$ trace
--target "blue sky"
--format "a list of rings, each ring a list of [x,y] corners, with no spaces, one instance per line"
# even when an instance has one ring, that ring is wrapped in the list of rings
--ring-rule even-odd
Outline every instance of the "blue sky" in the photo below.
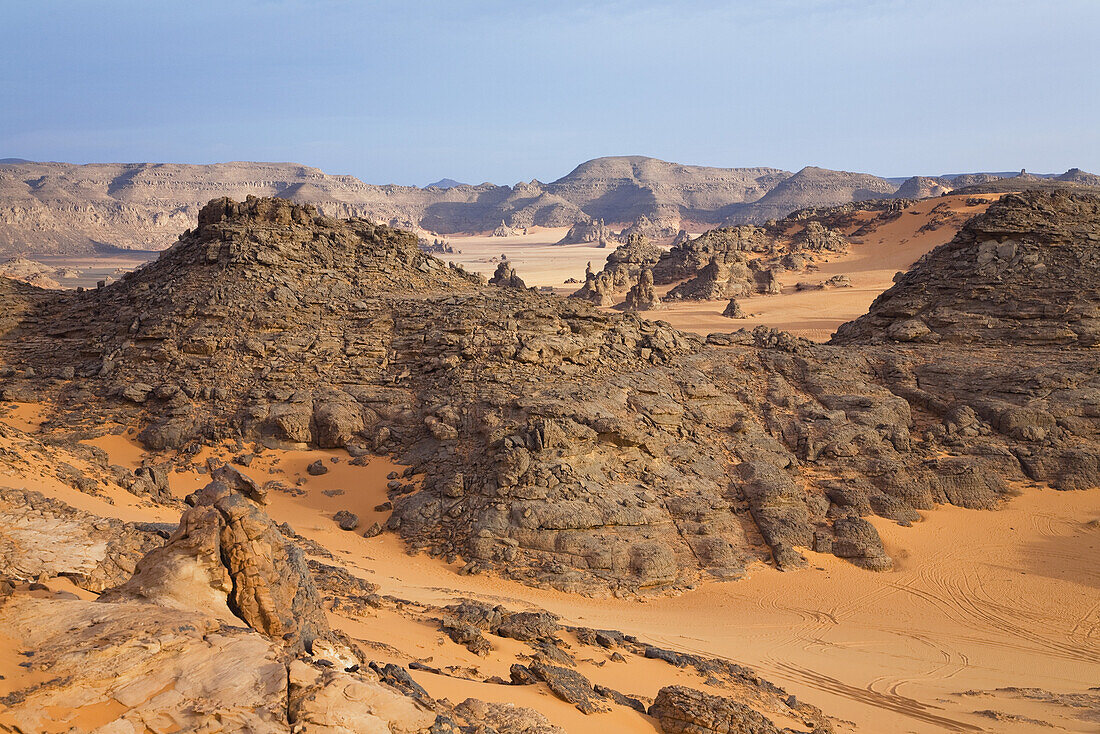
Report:
[[[1048,173],[1074,166],[1100,172],[1100,66],[1095,57],[1100,30],[1100,0],[760,0],[756,2],[604,2],[268,0],[112,1],[0,0],[0,28],[4,28],[0,81],[0,156],[77,162],[289,160],[379,183],[423,184],[444,176],[471,182],[556,179],[581,161],[602,155],[643,154],[681,162],[723,166],[764,165],[796,170],[808,164],[892,176],[1022,168]]]

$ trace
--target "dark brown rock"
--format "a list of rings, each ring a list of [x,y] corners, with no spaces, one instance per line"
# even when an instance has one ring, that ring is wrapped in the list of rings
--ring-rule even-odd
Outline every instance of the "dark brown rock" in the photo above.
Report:
[[[749,707],[730,698],[716,696],[682,686],[668,686],[661,689],[649,710],[649,715],[658,721],[663,731],[670,734],[780,734],[780,730],[768,719]]]

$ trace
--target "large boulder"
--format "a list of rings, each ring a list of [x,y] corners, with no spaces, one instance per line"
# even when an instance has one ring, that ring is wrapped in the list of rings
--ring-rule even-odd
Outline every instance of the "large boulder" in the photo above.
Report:
[[[661,689],[649,710],[649,715],[658,721],[665,734],[781,734],[779,729],[767,718],[745,705],[727,697],[716,696],[683,686],[668,686]]]
[[[320,598],[300,549],[289,543],[255,498],[255,485],[229,466],[215,471],[211,484],[187,498],[192,507],[182,515],[179,526],[163,547],[155,549],[138,562],[133,578],[103,593],[101,601],[141,600],[176,609],[198,609],[223,619],[240,619],[259,632],[290,645],[308,650],[313,640],[330,632]]]

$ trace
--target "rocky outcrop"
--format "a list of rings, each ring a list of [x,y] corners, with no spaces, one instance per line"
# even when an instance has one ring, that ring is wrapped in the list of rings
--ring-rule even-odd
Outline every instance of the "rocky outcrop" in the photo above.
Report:
[[[1071,168],[1064,173],[1056,177],[1058,181],[1074,183],[1094,187],[1100,188],[1100,175],[1083,171],[1078,168]]]
[[[468,720],[484,727],[490,727],[495,731],[505,734],[566,734],[565,730],[550,723],[543,715],[532,709],[515,705],[486,702],[475,699],[467,699],[456,707],[456,713]]]
[[[692,278],[718,256],[734,254],[771,252],[775,245],[774,236],[762,227],[748,225],[736,227],[716,229],[672,247],[654,266],[654,280],[660,286]]]
[[[718,300],[749,296],[756,288],[756,278],[753,267],[755,263],[740,255],[733,254],[722,257],[716,256],[693,277],[670,290],[666,296],[667,300]]]
[[[948,193],[955,187],[955,182],[949,178],[937,177],[913,176],[902,183],[895,193],[895,197],[909,199],[920,199],[938,196]]]
[[[39,288],[50,289],[60,288],[59,279],[67,275],[75,275],[75,271],[62,271],[23,257],[14,257],[0,264],[0,276],[23,282]]]
[[[637,284],[643,272],[647,270],[659,260],[662,250],[648,240],[644,235],[632,234],[627,241],[608,256],[605,266],[599,273],[593,273],[589,264],[584,285],[570,296],[585,300],[599,306],[609,306],[614,304],[619,296],[627,292]]]
[[[674,238],[681,231],[678,217],[668,217],[655,222],[645,215],[641,215],[620,233],[619,238],[624,241],[629,241],[632,236],[644,237],[651,241],[668,241]]]
[[[780,270],[805,270],[820,257],[845,252],[848,246],[847,239],[837,230],[821,223],[820,218],[835,220],[837,212],[798,212],[780,222],[770,222],[762,226],[749,225],[712,230],[697,238],[684,241],[662,254],[653,269],[655,282],[659,284],[679,283],[665,296],[669,300],[721,300],[746,297],[756,293],[770,294],[780,292],[775,273]]]
[[[228,464],[215,472],[211,484],[188,498],[192,507],[182,515],[179,526],[164,546],[153,551],[139,561],[132,579],[101,594],[100,601],[140,600],[171,608],[199,610],[223,619],[240,618],[253,629],[285,644],[309,650],[313,640],[330,632],[317,591],[301,551],[287,540],[262,509],[263,493],[257,485]]]
[[[457,254],[461,252],[455,249],[448,241],[437,238],[433,238],[432,242],[429,244],[425,238],[419,238],[418,243],[422,250],[427,253],[436,255]]]
[[[525,289],[526,285],[516,272],[511,264],[503,255],[501,261],[498,265],[493,277],[489,280],[488,284],[508,288]]]
[[[723,312],[722,316],[733,319],[742,319],[747,317],[736,298],[730,300]]]
[[[610,242],[618,240],[618,235],[608,228],[602,219],[598,219],[590,221],[580,221],[572,225],[566,235],[556,243],[560,245],[571,244],[581,244],[593,242]]]
[[[630,241],[610,256],[604,270],[597,274],[586,273],[586,284],[573,295],[602,306],[611,306],[637,283],[642,267],[652,266],[653,280],[657,285],[679,283],[665,296],[669,300],[714,300],[748,296],[756,292],[771,292],[766,271],[774,269],[803,269],[820,254],[846,252],[847,240],[838,232],[814,220],[791,220],[759,227],[749,225],[710,231],[695,239],[684,238],[666,252],[652,245],[648,241],[632,234]]]
[[[1035,346],[1074,345],[1088,347],[1100,344],[1100,279],[1096,276],[1100,253],[1100,195],[1035,191],[1005,197],[965,225],[953,241],[924,256],[911,271],[899,278],[895,285],[877,298],[866,315],[838,329],[835,343],[876,342],[960,343],[1006,343]]]
[[[436,731],[437,714],[421,702],[383,683],[373,670],[357,670],[353,673],[311,664],[303,660],[295,660],[289,664],[286,718],[292,732],[304,734],[343,734],[347,732],[400,732],[404,734],[429,734]]]
[[[0,627],[34,654],[27,660],[31,671],[41,673],[38,684],[25,685],[5,701],[5,723],[15,723],[21,731],[50,731],[76,716],[80,708],[112,702],[111,713],[102,715],[104,725],[115,731],[141,731],[150,725],[183,731],[209,727],[213,713],[218,723],[213,731],[254,731],[287,732],[287,670],[278,644],[241,626],[230,625],[201,613],[132,602],[107,603],[22,597],[11,599],[0,608]]]
[[[27,670],[0,702],[0,727],[17,731],[50,731],[80,727],[90,707],[97,707],[96,724],[103,731],[173,730],[188,731],[340,732],[364,729],[421,734],[437,731],[437,706],[389,684],[393,678],[366,667],[354,648],[329,630],[314,582],[301,552],[262,511],[263,490],[231,466],[215,469],[214,481],[188,499],[192,505],[164,545],[152,548],[137,564],[132,577],[88,602],[39,582],[14,592],[11,582],[24,570],[44,580],[60,574],[94,590],[105,559],[117,566],[126,565],[121,549],[135,533],[120,521],[98,518],[29,492],[0,532],[0,635],[16,640]],[[3,501],[14,499],[13,491],[3,490]]]
[[[655,292],[653,284],[653,278],[651,269],[647,268],[642,271],[638,281],[627,293],[623,308],[627,311],[650,311],[659,307],[660,301]]]
[[[779,729],[765,717],[749,707],[730,698],[713,695],[682,686],[669,686],[661,689],[649,710],[649,715],[658,721],[663,731],[668,734],[781,734]]]
[[[0,577],[26,582],[43,577],[66,576],[77,586],[97,593],[127,580],[133,573],[137,563],[145,554],[163,543],[163,527],[125,523],[115,519],[98,517],[47,497],[38,492],[0,487]]]
[[[869,535],[852,553],[847,518],[875,514],[905,522],[941,503],[993,508],[1015,482],[1028,478],[1068,488],[1096,485],[1100,436],[1093,404],[1099,383],[1092,353],[1078,342],[1051,350],[1011,350],[1002,342],[953,350],[874,337],[867,343],[821,346],[766,328],[698,337],[630,314],[602,312],[585,301],[487,285],[420,252],[414,237],[358,220],[337,222],[285,201],[212,202],[199,227],[148,267],[96,292],[44,294],[16,287],[2,292],[7,330],[0,339],[0,354],[12,367],[0,390],[40,392],[57,410],[56,424],[99,415],[146,426],[139,437],[148,446],[185,448],[232,437],[276,444],[346,445],[353,453],[384,452],[409,469],[391,490],[392,516],[386,525],[412,548],[463,563],[463,573],[497,572],[528,583],[594,594],[646,594],[684,587],[704,578],[736,578],[756,559],[797,568],[807,547],[885,565]],[[1083,262],[1066,282],[1089,284],[1096,267]],[[67,377],[29,377],[54,374],[59,363],[73,368]]]
[[[845,237],[839,232],[825,226],[820,221],[806,221],[805,226],[793,237],[790,250],[794,252],[807,251],[815,253],[825,252],[842,253],[847,251],[848,243]]]

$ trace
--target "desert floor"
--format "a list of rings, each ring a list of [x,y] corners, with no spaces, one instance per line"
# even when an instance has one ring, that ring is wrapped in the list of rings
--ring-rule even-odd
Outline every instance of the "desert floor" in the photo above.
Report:
[[[461,576],[458,563],[407,554],[399,538],[388,533],[372,538],[338,529],[331,516],[343,508],[359,514],[363,527],[385,520],[386,476],[395,467],[382,458],[357,468],[343,451],[264,451],[246,472],[258,480],[281,479],[288,491],[271,493],[269,514],[332,551],[348,569],[380,585],[380,593],[415,602],[445,604],[462,597],[550,610],[572,624],[620,630],[650,643],[741,663],[863,733],[1099,731],[1100,711],[1090,708],[1100,682],[1100,494],[1026,486],[997,512],[939,507],[911,527],[872,518],[897,566],[891,572],[869,573],[834,557],[804,551],[812,563],[808,569],[786,573],[758,563],[742,581],[704,584],[680,596],[648,599],[594,599],[527,587],[492,576]],[[725,303],[675,304],[650,315],[702,333],[766,324],[822,341],[841,323],[861,315],[895,275],[933,247],[951,239],[961,222],[981,209],[957,196],[920,202],[813,273],[788,273],[783,294],[744,301],[751,318],[734,322],[719,315]],[[473,669],[506,677],[518,643],[493,637],[497,653],[482,659],[449,640],[428,620],[382,608],[372,618],[354,619],[332,614],[333,624],[373,649],[379,660]],[[528,236],[447,238],[462,253],[441,256],[491,276],[500,253],[507,254],[529,285],[571,290],[566,278],[582,278],[587,261],[598,271],[610,250],[588,245],[554,246],[565,230],[537,230]],[[460,701],[469,696],[535,707],[572,733],[655,732],[653,720],[629,710],[586,716],[549,694],[543,686],[509,687],[414,670],[413,677],[434,696]],[[15,475],[0,474],[0,484],[33,488],[90,512],[130,520],[176,522],[179,512],[145,503],[123,492],[101,498],[81,493],[53,478],[48,457],[30,454]],[[651,697],[661,686],[677,682],[708,689],[697,673],[638,658],[616,662],[591,658],[578,667],[591,681]],[[109,453],[112,462],[136,468],[145,456],[124,425],[113,435],[90,441]],[[229,447],[195,456],[194,470],[172,474],[173,493],[181,497],[206,483],[201,464],[209,455],[231,456]],[[0,641],[0,697],[19,682],[13,640]],[[795,292],[795,281],[824,279],[838,273],[851,277],[851,289]],[[20,405],[0,419],[21,431],[37,431],[36,407]],[[918,233],[933,208],[947,201],[953,214],[948,225]],[[331,466],[324,476],[310,477],[304,468],[319,457]],[[797,729],[799,722],[775,722]]]
[[[601,248],[595,243],[556,245],[567,234],[568,228],[536,228],[529,229],[529,234],[503,237],[487,236],[447,236],[446,240],[458,253],[437,255],[440,259],[462,265],[468,270],[492,277],[502,254],[506,255],[529,287],[552,287],[556,292],[567,294],[576,290],[584,280],[586,264],[590,262],[594,271],[602,269],[608,255],[614,251],[614,246]],[[570,277],[579,280],[579,284],[565,284]]]
[[[383,458],[357,468],[343,451],[264,451],[246,471],[257,480],[280,479],[288,489],[270,494],[269,514],[329,549],[349,570],[381,586],[379,593],[415,602],[440,604],[471,597],[517,608],[545,608],[562,616],[567,623],[621,630],[652,644],[739,662],[848,724],[844,728],[861,732],[1048,732],[1046,723],[1071,732],[1096,732],[1100,715],[1073,697],[1100,683],[1100,503],[1095,492],[1063,492],[1027,485],[998,512],[939,507],[911,528],[873,519],[898,567],[887,573],[868,572],[833,557],[805,551],[812,564],[805,570],[784,573],[759,563],[743,581],[704,584],[680,596],[643,600],[595,599],[530,588],[489,575],[460,576],[458,566],[422,555],[408,556],[399,538],[388,533],[372,538],[339,530],[331,518],[341,508],[358,513],[364,527],[386,516],[373,508],[386,500],[386,474],[395,467]],[[472,669],[505,677],[519,643],[492,637],[496,652],[484,659],[447,639],[428,620],[382,608],[373,617],[353,619],[332,613],[333,624],[375,651],[376,658],[406,664],[414,660],[440,668]],[[468,696],[532,706],[571,732],[654,732],[653,720],[629,710],[585,716],[539,687],[515,688],[413,670],[414,676],[433,696],[460,701]],[[129,520],[176,521],[176,512],[144,503],[123,492],[101,498],[83,494],[54,480],[45,457],[27,455],[24,468],[0,483],[35,488],[88,511]],[[679,682],[707,690],[698,674],[639,657],[616,663],[606,658],[584,661],[578,668],[595,682],[651,697],[663,685]],[[117,463],[136,467],[145,454],[124,432],[92,440]],[[195,456],[194,470],[171,474],[173,493],[181,497],[207,482],[199,468],[209,455],[230,456],[228,447]],[[9,425],[33,432],[37,419],[33,406],[21,406],[3,419]],[[305,466],[320,457],[331,467],[323,477],[308,476]],[[0,654],[0,666],[10,672],[11,655]]]
[[[810,272],[784,272],[780,278],[784,286],[782,294],[743,299],[742,306],[749,317],[740,321],[722,317],[727,301],[665,302],[660,309],[643,314],[649,318],[663,320],[680,329],[704,334],[765,325],[817,341],[827,341],[839,325],[864,314],[876,296],[891,286],[896,273],[907,270],[924,253],[951,240],[965,220],[979,213],[999,195],[974,196],[946,196],[920,201],[907,208],[899,219],[883,224],[853,243],[849,252],[820,265],[818,270]],[[583,282],[586,263],[591,262],[594,271],[600,270],[612,248],[601,249],[592,244],[555,246],[565,233],[565,229],[537,229],[525,236],[497,237],[448,237],[448,241],[461,254],[439,256],[491,277],[501,254],[505,254],[529,287],[553,287],[558,293],[570,293],[580,286],[563,283],[571,277]],[[837,274],[849,275],[852,288],[796,291],[798,281],[822,281]],[[944,224],[938,228],[919,231],[936,214],[946,214]],[[662,297],[672,286],[657,288]],[[978,206],[967,201],[982,200]],[[947,210],[934,213],[936,206]]]

